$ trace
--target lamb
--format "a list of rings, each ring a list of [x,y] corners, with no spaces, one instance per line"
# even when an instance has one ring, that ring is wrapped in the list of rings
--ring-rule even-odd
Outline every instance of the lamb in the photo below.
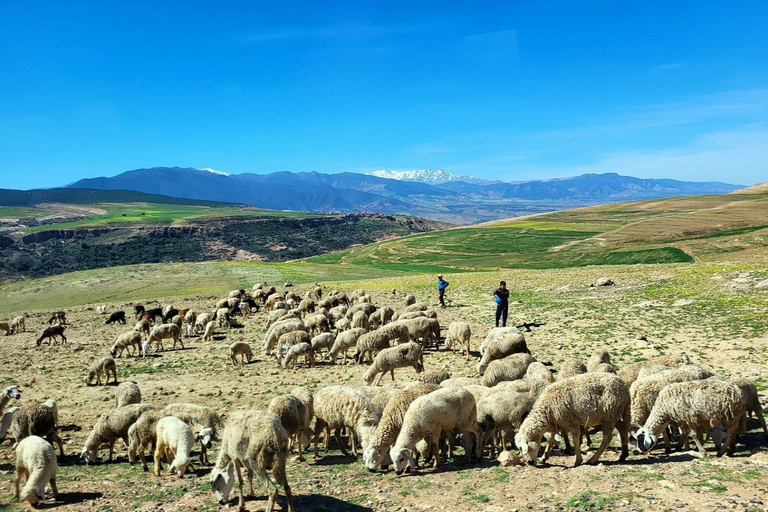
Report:
[[[392,398],[383,409],[380,422],[374,433],[369,445],[364,449],[363,458],[366,467],[371,471],[375,471],[388,454],[389,450],[396,440],[402,427],[404,417],[411,403],[417,398],[439,389],[436,384],[420,384],[399,392]]]
[[[315,354],[319,354],[324,349],[330,350],[333,345],[335,341],[336,336],[330,332],[326,332],[318,335],[312,338],[310,342],[312,349]]]
[[[169,474],[175,471],[181,479],[190,463],[189,456],[196,442],[192,429],[184,421],[172,416],[168,416],[158,420],[156,428],[157,443],[154,455],[155,475],[160,477],[161,461],[163,457],[171,464]]]
[[[89,372],[86,378],[86,385],[91,386],[95,377],[96,381],[96,386],[101,385],[101,381],[102,375],[105,375],[105,380],[104,385],[106,386],[109,382],[110,373],[112,374],[114,383],[117,384],[116,369],[116,363],[112,357],[104,357],[97,360],[92,358]]]
[[[113,312],[105,323],[107,325],[115,323],[119,323],[124,325],[126,322],[125,315],[125,311],[117,311]]]
[[[345,317],[340,319],[334,323],[337,333],[339,333],[347,330],[351,328],[351,324],[350,320]]]
[[[359,436],[363,449],[369,444],[369,440],[379,420],[371,400],[362,391],[346,386],[328,386],[319,390],[314,397],[315,428],[314,449],[314,457],[317,458],[319,452],[318,445],[320,434],[325,430],[325,450],[328,450],[330,431],[335,429],[348,428]],[[356,444],[354,440],[354,435],[350,434],[353,455],[357,456]],[[337,436],[337,441],[342,452],[345,456],[349,455]]]
[[[245,359],[250,364],[253,357],[251,346],[246,342],[239,341],[241,342],[236,342],[231,345],[229,351],[231,361],[232,359],[233,366],[237,367],[237,356],[240,356],[240,365],[245,364]]]
[[[639,371],[645,367],[655,365],[663,365],[671,367],[676,367],[684,365],[691,364],[691,362],[687,355],[683,354],[672,354],[655,357],[648,360],[624,366],[617,373],[626,383],[629,387],[637,378]]]
[[[116,393],[117,408],[132,404],[136,404],[141,403],[142,398],[140,389],[136,382],[130,381],[125,381],[117,386]]]
[[[386,336],[389,341],[398,344],[406,343],[410,341],[410,334],[407,324],[397,322],[393,323],[389,323],[376,330]]]
[[[437,467],[439,463],[439,442],[441,431],[459,429],[463,435],[465,454],[464,458],[468,461],[473,443],[479,447],[480,433],[477,424],[476,401],[469,391],[458,387],[445,387],[415,399],[408,408],[403,419],[402,427],[394,445],[389,452],[396,474],[400,475],[409,466],[416,470],[416,465],[413,455],[416,443],[421,439],[430,436],[434,456],[433,467]]]
[[[205,326],[205,330],[202,337],[202,341],[214,341],[214,337],[215,331],[217,324],[215,321],[209,321]]]
[[[14,334],[21,332],[26,332],[25,318],[23,315],[15,317],[11,322],[10,326]]]
[[[477,366],[478,373],[482,376],[491,361],[503,358],[516,353],[525,353],[530,354],[524,336],[520,331],[513,327],[495,328],[490,331],[480,348],[482,356]]]
[[[188,327],[188,336],[192,336],[190,331],[194,331],[196,325],[197,319],[197,313],[191,309],[184,314],[184,320]]]
[[[754,413],[756,417],[763,429],[766,441],[768,441],[768,431],[765,420],[763,416],[763,410],[759,398],[755,383],[751,380],[744,378],[739,377],[730,379],[731,383],[737,386],[740,390],[745,403],[745,412],[750,416]],[[742,433],[746,431],[746,416],[745,416],[740,427]]]
[[[267,332],[266,336],[262,343],[262,347],[265,351],[266,356],[270,354],[278,344],[278,340],[283,334],[294,331],[305,331],[304,323],[299,319],[294,318],[278,322],[271,326]]]
[[[381,331],[377,330],[375,331],[367,332],[358,338],[355,352],[353,358],[357,364],[362,364],[366,355],[369,355],[370,359],[373,360],[373,354],[382,350],[390,347],[389,337]]]
[[[312,417],[309,407],[302,399],[293,394],[286,394],[273,398],[270,402],[267,409],[270,412],[278,416],[289,437],[293,440],[298,447],[298,461],[306,461],[302,454],[305,436],[310,430],[310,424]]]
[[[217,321],[219,327],[224,327],[230,325],[230,312],[229,308],[219,308],[215,313],[215,318]]]
[[[80,456],[88,463],[95,462],[101,445],[107,443],[109,450],[108,460],[112,461],[115,441],[121,437],[127,446],[129,443],[128,430],[145,411],[155,408],[148,404],[139,403],[126,405],[101,415],[97,421],[85,442]]]
[[[533,361],[528,367],[524,378],[528,380],[535,379],[540,379],[550,383],[554,382],[555,380],[554,376],[551,372],[543,363],[537,361]]]
[[[536,361],[529,353],[516,353],[501,359],[492,360],[483,374],[481,384],[487,387],[491,387],[503,381],[511,381],[524,378],[528,368],[531,363]]]
[[[311,335],[305,331],[302,330],[298,331],[291,331],[281,335],[278,340],[277,345],[277,350],[275,354],[276,359],[280,362],[283,357],[284,353],[292,347],[303,343],[311,346]]]
[[[575,358],[567,358],[562,364],[557,375],[557,380],[561,380],[581,374],[587,373],[587,367],[585,363],[579,359]]]
[[[173,403],[166,406],[164,410],[176,416],[181,417],[181,413],[187,415],[193,420],[195,425],[203,428],[196,433],[201,442],[201,449],[200,460],[201,464],[209,464],[207,453],[207,449],[211,447],[211,441],[220,441],[220,435],[223,429],[224,425],[222,418],[213,408],[192,403]]]
[[[287,368],[292,362],[292,368],[296,367],[297,360],[299,355],[304,355],[305,363],[312,367],[315,365],[315,357],[310,343],[302,342],[291,346],[287,351],[281,363],[283,368]]]
[[[347,352],[349,348],[356,346],[359,337],[365,334],[365,330],[361,328],[352,328],[338,334],[334,343],[327,357],[331,362],[335,364],[337,355],[341,352],[343,352],[343,359],[342,364],[346,364],[347,356]]]
[[[12,435],[18,444],[22,439],[31,436],[35,436],[46,437],[51,444],[55,442],[58,444],[60,456],[64,458],[63,443],[56,431],[56,416],[53,409],[44,405],[38,404],[20,407],[13,416],[11,423],[10,430]]]
[[[363,379],[366,385],[370,385],[378,373],[379,376],[374,385],[379,384],[383,376],[389,371],[394,382],[394,369],[412,366],[418,374],[423,371],[423,358],[421,346],[418,343],[412,342],[381,350],[375,358],[372,365],[364,375]],[[360,342],[358,342],[358,349],[360,346]]]
[[[111,357],[120,357],[125,349],[130,357],[137,353],[141,346],[141,334],[134,331],[128,331],[118,335],[110,352]]]
[[[594,372],[597,366],[604,363],[611,364],[611,360],[609,352],[605,349],[601,349],[592,355],[589,359],[586,366],[588,372]]]
[[[454,351],[458,348],[460,351],[463,347],[466,352],[466,359],[470,359],[470,350],[471,328],[466,322],[452,322],[448,328],[445,341],[446,347]]]
[[[587,460],[587,464],[596,464],[612,439],[613,428],[617,428],[621,439],[621,450],[620,461],[625,460],[628,455],[628,434],[630,426],[630,392],[623,380],[618,376],[607,373],[584,373],[550,384],[543,392],[522,424],[515,438],[515,443],[525,460],[536,465],[541,439],[545,433],[555,434],[565,429],[571,434],[576,451],[575,466],[582,464],[582,456],[580,452],[582,428],[601,425],[603,436],[602,443],[596,452]]]
[[[65,344],[67,340],[66,336],[64,335],[64,331],[67,326],[65,325],[56,325],[46,328],[40,337],[36,341],[37,346],[40,346],[44,339],[48,339],[49,345],[52,340],[57,343],[58,343],[57,337],[62,337],[61,345]]]
[[[198,315],[195,321],[195,332],[203,332],[206,328],[209,322],[213,321],[213,313],[206,312]]]
[[[217,499],[221,505],[227,504],[236,474],[239,488],[239,510],[245,511],[242,473],[240,468],[245,468],[249,479],[249,495],[253,495],[253,474],[268,487],[269,496],[266,508],[266,512],[272,512],[277,498],[277,488],[267,476],[267,471],[272,470],[274,480],[284,488],[288,502],[288,512],[295,512],[290,486],[287,481],[285,468],[288,451],[288,434],[276,415],[263,411],[237,411],[230,416],[224,430],[222,443],[216,464],[211,474],[211,485]]]
[[[16,385],[11,385],[6,388],[0,395],[0,413],[2,413],[9,402],[13,399],[20,399],[22,392]]]
[[[14,483],[14,497],[21,501],[28,501],[31,505],[36,506],[38,502],[45,499],[45,487],[50,483],[53,498],[58,498],[58,492],[55,476],[57,469],[57,461],[55,452],[52,446],[40,437],[34,435],[26,438],[19,442],[16,448],[16,465]],[[22,479],[26,479],[26,483],[20,493],[19,486]]]
[[[163,346],[162,340],[164,339],[173,338],[173,348],[175,349],[177,341],[181,345],[181,349],[184,349],[183,341],[180,335],[180,328],[175,324],[162,324],[154,326],[148,338],[144,343],[142,348],[143,356],[146,357],[147,350],[153,341],[156,342],[156,350],[154,351],[162,350]]]
[[[659,435],[664,431],[669,424],[674,424],[681,428],[686,435],[692,429],[695,433],[694,438],[701,456],[706,456],[702,435],[708,430],[719,425],[723,426],[727,433],[726,439],[716,454],[721,457],[727,449],[729,455],[733,455],[739,426],[746,409],[740,388],[730,383],[715,379],[706,379],[668,384],[661,390],[648,418],[636,435],[638,447],[642,452],[647,452],[655,445]]]
[[[444,381],[451,378],[450,372],[445,368],[439,370],[423,371],[417,378],[417,380],[423,383],[428,383],[438,385]]]
[[[143,469],[145,472],[149,470],[145,457],[147,448],[151,448],[153,454],[157,444],[157,424],[160,419],[169,416],[174,416],[191,426],[193,424],[193,420],[191,416],[182,412],[170,412],[165,410],[151,409],[141,414],[128,430],[128,459],[131,464],[135,464],[137,454],[141,460]]]

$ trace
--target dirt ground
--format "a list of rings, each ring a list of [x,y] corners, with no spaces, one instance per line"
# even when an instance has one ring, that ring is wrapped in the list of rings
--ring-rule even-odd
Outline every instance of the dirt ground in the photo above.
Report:
[[[763,390],[768,382],[768,340],[758,314],[765,310],[768,287],[759,286],[768,276],[768,267],[730,268],[656,266],[650,268],[491,273],[452,278],[449,307],[437,311],[444,330],[454,319],[470,322],[474,352],[493,323],[490,294],[499,278],[506,278],[517,294],[512,304],[510,322],[540,321],[544,324],[525,335],[533,355],[557,368],[566,356],[588,357],[597,348],[608,347],[618,366],[664,352],[681,351],[725,376],[748,376]],[[465,465],[448,461],[436,469],[420,469],[417,473],[397,478],[392,471],[369,473],[360,460],[344,457],[337,448],[305,463],[290,459],[287,471],[298,511],[479,511],[496,512],[520,510],[768,510],[768,446],[754,417],[734,456],[701,458],[692,452],[632,454],[626,462],[618,463],[618,449],[612,445],[598,466],[572,468],[573,459],[556,452],[545,467],[516,466],[502,467],[494,459]],[[64,439],[66,456],[58,461],[59,500],[48,499],[43,507],[66,511],[170,511],[236,509],[235,492],[229,505],[221,508],[212,495],[207,478],[211,468],[195,465],[195,471],[181,479],[144,473],[139,465],[129,466],[126,449],[118,440],[115,461],[86,466],[78,457],[85,439],[100,414],[115,407],[114,386],[85,386],[89,357],[107,355],[115,337],[133,325],[106,325],[93,306],[71,309],[61,303],[68,316],[67,345],[35,345],[51,311],[27,312],[27,332],[0,338],[1,387],[16,383],[24,390],[20,406],[55,398],[59,409],[60,436]],[[117,360],[119,381],[132,380],[140,385],[145,402],[160,406],[173,402],[193,402],[210,406],[225,414],[238,407],[265,408],[271,398],[302,384],[314,389],[333,384],[361,385],[365,366],[320,363],[314,368],[283,369],[261,352],[260,343],[266,328],[264,311],[244,318],[242,328],[218,329],[214,342],[202,342],[199,337],[184,338],[184,350],[166,350],[146,359],[124,357]],[[475,362],[442,347],[425,355],[425,369],[447,367],[454,376],[475,376]],[[0,509],[29,509],[11,499],[14,458],[11,440],[0,445]],[[168,303],[202,312],[212,309],[218,295],[144,301],[147,307]],[[233,341],[249,341],[257,359],[244,367],[232,367],[227,350]],[[402,290],[393,295],[391,283],[369,283],[376,304],[402,308]],[[585,286],[601,273],[610,272],[617,284],[607,289]],[[418,298],[434,308],[437,294],[430,288],[416,290]],[[248,510],[262,510],[267,500],[262,496],[246,502]],[[133,311],[133,303],[108,303],[108,311]],[[412,380],[417,375],[410,369],[396,370],[398,380]],[[658,292],[662,284],[676,289],[675,293]],[[699,280],[684,288],[695,273]],[[287,508],[282,492],[278,505]],[[395,284],[406,290],[407,280]]]

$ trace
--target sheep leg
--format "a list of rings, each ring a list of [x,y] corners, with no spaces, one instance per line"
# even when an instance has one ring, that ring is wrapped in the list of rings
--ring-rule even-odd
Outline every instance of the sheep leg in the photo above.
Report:
[[[55,475],[51,478],[50,483],[53,498],[58,498],[59,493],[56,484]]]
[[[383,377],[386,372],[382,373],[380,373],[374,384],[374,386],[378,386]],[[393,377],[393,382],[394,380],[394,375]]]
[[[161,461],[162,455],[162,451],[161,447],[159,447],[155,450],[154,455],[154,472],[155,476],[160,476],[160,473],[162,468]]]
[[[297,445],[298,455],[298,460],[302,462],[306,460],[303,456],[302,452],[303,452],[303,446],[302,440],[300,434],[304,432],[303,431],[296,434],[295,435],[295,441]]]
[[[700,453],[703,458],[707,456],[705,448],[703,444],[703,437],[700,431],[696,429],[694,437],[694,440]],[[723,454],[720,452],[724,452],[724,447],[727,445],[724,442],[718,452],[718,457]]]
[[[583,461],[581,451],[581,428],[577,426],[569,431],[573,441],[573,445],[575,448],[575,460],[574,467],[581,465]]]
[[[238,481],[239,495],[239,502],[238,506],[240,511],[244,511],[245,509],[243,489],[243,481],[241,471],[241,467],[242,463],[237,458],[234,463],[236,475]]]
[[[430,439],[431,443],[430,449],[432,450],[432,458],[433,456],[432,467],[437,469],[439,462],[440,457],[439,448],[439,442],[441,433],[439,431],[432,434]]]
[[[49,442],[54,441],[52,442],[58,443],[57,444],[59,448],[60,456],[63,460],[64,457],[63,442],[62,440],[54,430],[50,435],[50,439]]]
[[[14,498],[18,499],[20,494],[19,489],[19,484],[21,479],[29,480],[29,473],[26,469],[21,467],[17,467],[16,470],[14,482]]]
[[[344,446],[344,445],[341,440],[340,435],[340,429],[335,429],[334,432],[334,436],[344,456],[349,457],[350,455],[349,453]],[[353,434],[349,433],[350,441],[352,440],[352,435]]]
[[[604,453],[611,441],[612,435],[614,428],[614,424],[604,424],[602,430],[603,436],[602,441],[597,451],[585,462],[589,465],[593,465],[598,463],[600,456]]]

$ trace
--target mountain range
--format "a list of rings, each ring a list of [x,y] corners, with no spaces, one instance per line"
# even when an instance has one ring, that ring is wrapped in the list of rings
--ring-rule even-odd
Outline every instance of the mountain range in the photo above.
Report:
[[[391,174],[399,171],[388,171],[387,176],[351,173],[327,174],[315,172],[279,172],[268,174],[229,174],[211,169],[158,167],[128,171],[115,176],[79,180],[67,187],[108,190],[129,190],[189,199],[229,202],[252,205],[270,209],[318,212],[368,212],[412,215],[459,224],[468,224],[508,217],[613,202],[690,195],[728,193],[742,186],[716,182],[687,182],[668,179],[641,179],[612,173],[583,175],[571,178],[516,182],[486,181],[452,175],[443,171],[417,171],[410,174]]]

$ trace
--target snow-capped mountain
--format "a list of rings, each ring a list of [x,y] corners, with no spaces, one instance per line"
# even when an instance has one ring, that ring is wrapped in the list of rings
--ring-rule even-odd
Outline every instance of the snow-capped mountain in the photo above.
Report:
[[[214,174],[225,176],[231,176],[231,174],[226,172],[207,167],[205,168],[200,168],[196,170],[207,172]]]
[[[382,178],[403,181],[421,182],[436,185],[456,181],[461,181],[469,183],[489,183],[486,181],[470,176],[460,176],[450,172],[441,169],[431,170],[429,169],[400,171],[388,169],[382,169],[369,172],[365,174]]]

